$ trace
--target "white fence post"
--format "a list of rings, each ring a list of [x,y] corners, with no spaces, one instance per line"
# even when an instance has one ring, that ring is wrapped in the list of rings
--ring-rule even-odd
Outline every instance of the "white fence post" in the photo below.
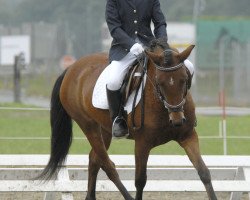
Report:
[[[235,178],[235,180],[244,180],[244,172],[242,167],[238,167]],[[230,200],[240,200],[242,193],[243,192],[232,192],[230,198]]]
[[[67,167],[62,167],[60,171],[58,173],[57,180],[64,182],[62,181],[68,181],[70,180],[68,171]],[[46,192],[44,198],[44,200],[52,200],[56,199],[56,193],[54,192]],[[73,200],[73,196],[72,193],[66,192],[62,192],[62,200]]]
[[[61,181],[68,181],[70,180],[68,171],[67,167],[62,167],[58,174],[58,180]],[[73,200],[73,195],[70,193],[66,192],[62,192],[62,200]]]

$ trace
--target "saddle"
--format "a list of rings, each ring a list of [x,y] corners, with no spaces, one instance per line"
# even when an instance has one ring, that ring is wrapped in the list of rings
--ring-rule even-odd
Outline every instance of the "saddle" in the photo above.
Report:
[[[134,118],[135,112],[135,104],[140,86],[144,87],[143,81],[146,70],[148,59],[146,55],[142,53],[142,56],[135,61],[130,68],[124,79],[121,89],[122,99],[121,104],[120,113],[126,120],[127,118],[127,114],[122,108],[125,104],[131,94],[131,93],[135,91],[135,94],[132,107],[132,125],[134,130],[139,129],[144,125],[144,88],[142,88],[141,97],[141,102],[142,100],[141,107],[141,123],[139,127],[136,127]]]
[[[139,88],[142,82],[144,75],[145,70],[144,69],[145,65],[147,65],[147,63],[145,63],[145,55],[144,55],[139,58],[133,63],[125,77],[121,88],[121,92],[123,97],[123,103],[126,103],[129,97],[133,91],[137,91]]]

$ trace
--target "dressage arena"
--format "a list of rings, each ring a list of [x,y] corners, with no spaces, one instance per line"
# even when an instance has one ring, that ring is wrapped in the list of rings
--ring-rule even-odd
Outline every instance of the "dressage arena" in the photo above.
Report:
[[[205,192],[201,193],[202,192],[181,192],[183,193],[177,192],[144,192],[144,200],[176,200],[203,200],[208,199]],[[44,195],[40,193],[25,193],[19,194],[15,193],[9,194],[5,193],[5,194],[0,195],[0,198],[6,200],[18,199],[33,200],[40,200],[44,198]],[[124,200],[118,192],[97,192],[97,199],[104,200]],[[85,192],[81,193],[74,193],[73,196],[75,200],[82,200],[85,198],[86,194]],[[222,193],[217,193],[218,199],[222,199],[221,200],[230,198],[230,194]],[[61,200],[61,196],[58,193],[54,199],[55,200]],[[246,194],[242,196],[241,200],[247,200],[249,199]],[[132,196],[135,196],[135,192],[131,192]]]
[[[176,0],[153,0],[152,12],[143,4],[148,0],[82,0],[78,1],[0,0],[0,164],[0,200],[72,200],[95,199],[94,190],[96,190],[96,200],[131,200],[136,197],[141,200],[250,200],[250,11],[249,0],[236,1],[232,0],[194,0],[190,1]],[[99,85],[104,86],[113,71],[104,70],[111,60],[107,58],[111,48],[115,50],[113,55],[132,53],[130,46],[133,40],[137,43],[142,43],[147,60],[144,68],[133,75],[137,80],[129,78],[129,82],[139,84],[138,80],[143,80],[144,90],[138,90],[138,101],[143,106],[137,106],[136,115],[132,112],[131,117],[138,129],[133,130],[132,124],[130,133],[134,140],[125,139],[113,140],[107,130],[111,126],[107,112],[92,108],[91,96],[97,101],[102,102],[99,97],[106,97],[106,87],[92,95],[92,90],[102,70],[106,71],[105,81]],[[165,20],[169,48],[165,48],[166,38],[158,44],[150,39],[163,37]],[[50,181],[36,180],[47,165],[47,175],[53,174]],[[194,64],[194,73],[191,77],[185,65],[186,58]],[[99,171],[95,188],[96,171],[100,164],[110,177],[110,180],[103,170]],[[106,2],[113,2],[118,5],[108,11]],[[118,177],[105,151],[109,145],[107,152],[117,169]],[[116,11],[121,1],[126,6],[126,2],[131,5]],[[144,189],[145,167],[147,171],[147,181]],[[57,173],[53,173],[53,165],[61,170]],[[156,20],[162,12],[165,19]],[[142,56],[137,55],[137,60],[142,64]],[[128,24],[130,34],[120,30],[127,29]],[[139,130],[139,121],[145,127]],[[113,20],[108,20],[108,15],[113,15]],[[65,164],[61,162],[67,153]],[[92,147],[96,152],[89,153]],[[108,109],[107,98],[104,103]],[[137,182],[137,192],[135,186]]]
[[[0,199],[16,199],[37,200],[42,199],[47,200],[62,199],[66,200],[81,199],[85,198],[87,187],[87,173],[88,155],[82,156],[70,155],[67,160],[67,167],[62,168],[57,178],[56,183],[52,181],[46,184],[42,184],[38,181],[33,182],[28,180],[37,175],[43,166],[47,163],[48,155],[0,155],[0,162],[1,167],[0,172]],[[145,190],[144,200],[165,199],[194,199],[207,199],[207,195],[197,174],[186,156],[161,156],[153,155],[149,157],[148,166],[148,181]],[[236,200],[236,199],[249,200],[249,195],[245,192],[250,192],[250,156],[204,156],[203,158],[210,170],[213,181],[214,187],[219,199],[229,199]],[[134,185],[134,155],[112,155],[111,158],[116,164],[118,172],[126,187],[133,195],[135,190]],[[114,186],[101,171],[98,178],[97,189],[97,199],[124,199]]]
[[[56,183],[52,181],[47,184],[34,183],[29,180],[36,176],[47,163],[48,159],[48,155],[6,155],[2,154],[0,157],[0,199],[3,200],[23,199],[28,200],[51,200],[62,199],[67,200],[80,199],[84,199],[86,195],[87,185],[87,175],[88,155],[69,155],[66,166],[58,176]],[[148,179],[144,194],[144,200],[173,199],[184,200],[191,199],[193,200],[208,199],[204,187],[191,163],[186,156],[161,156],[151,155],[148,164]],[[205,162],[209,168],[211,173],[213,182],[218,199],[230,199],[234,200],[238,199],[245,200],[249,200],[250,184],[250,156],[203,156]],[[135,196],[134,179],[134,155],[112,155],[111,158],[115,163],[119,174],[125,185],[133,196]],[[110,182],[105,175],[101,172],[98,178],[97,187],[97,199],[111,200],[116,199],[123,199],[122,195],[118,192],[113,183]],[[205,109],[208,115],[211,114],[209,110]],[[204,110],[200,109],[196,112],[204,112]],[[241,114],[248,114],[241,110]],[[213,111],[218,113],[218,110]]]

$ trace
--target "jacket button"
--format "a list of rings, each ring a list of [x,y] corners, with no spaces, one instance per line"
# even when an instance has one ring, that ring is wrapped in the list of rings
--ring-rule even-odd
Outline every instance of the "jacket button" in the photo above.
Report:
[[[136,30],[135,32],[136,36],[138,33]]]
[[[138,11],[134,10],[134,14],[135,13]]]
[[[137,20],[134,20],[134,24],[137,24]]]

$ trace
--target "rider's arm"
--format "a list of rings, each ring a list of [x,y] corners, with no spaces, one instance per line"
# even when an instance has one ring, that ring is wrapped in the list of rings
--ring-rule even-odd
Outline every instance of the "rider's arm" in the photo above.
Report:
[[[165,17],[161,10],[160,5],[160,4],[159,0],[154,0],[154,2],[152,12],[152,20],[154,24],[154,34],[156,38],[166,38],[167,40],[167,33],[166,28],[167,26]]]
[[[115,41],[116,42],[124,47],[124,48],[129,49],[135,44],[135,42],[121,27],[122,25],[120,17],[118,11],[117,4],[115,0],[107,0],[105,18],[106,16],[106,21],[111,35],[112,37]]]

